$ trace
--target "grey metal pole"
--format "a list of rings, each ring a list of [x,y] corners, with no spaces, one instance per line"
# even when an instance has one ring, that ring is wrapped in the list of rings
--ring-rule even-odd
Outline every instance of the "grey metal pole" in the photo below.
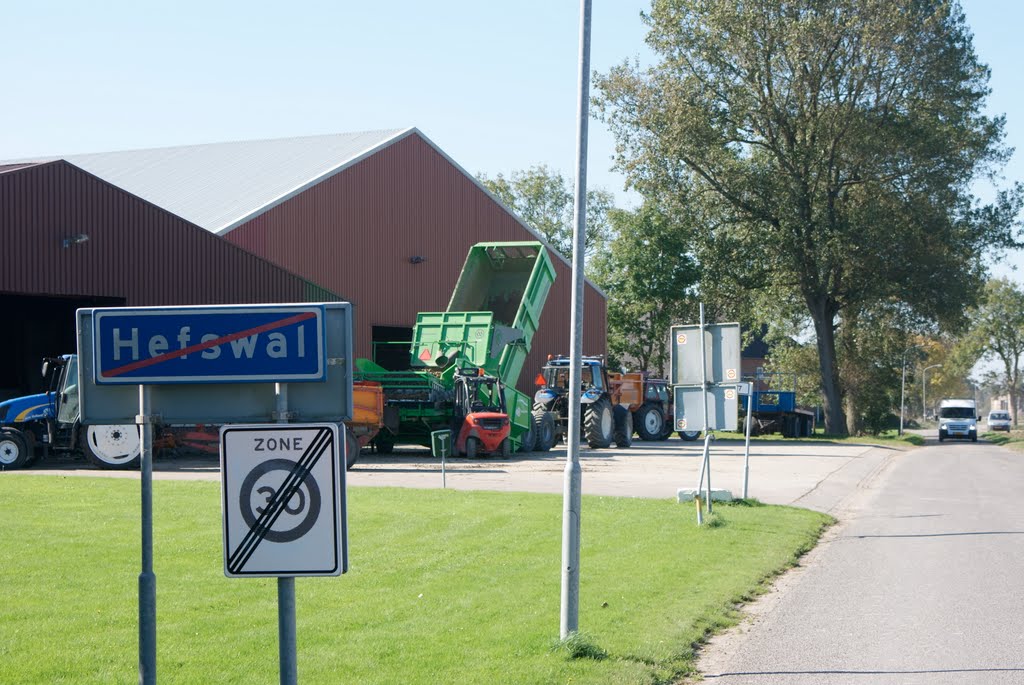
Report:
[[[902,366],[901,391],[900,417],[898,435],[902,437],[904,429],[904,406],[905,384],[905,380],[906,350],[903,355]]]
[[[580,397],[584,294],[587,150],[588,139],[591,0],[581,0],[578,110],[577,119],[578,133],[576,154],[577,172],[575,187],[573,252],[572,267],[573,272],[571,324],[570,390],[567,463],[564,474],[560,636],[563,640],[578,631],[581,492],[581,468],[579,460],[581,412]]]
[[[279,577],[277,585],[278,603],[279,655],[280,685],[297,685],[297,657],[295,579],[291,577]],[[288,423],[288,386],[284,383],[275,383],[277,419],[277,423]]]
[[[136,423],[141,429],[141,532],[141,572],[139,578],[139,667],[138,682],[142,685],[156,685],[156,580],[153,568],[153,518],[152,493],[153,438],[150,389],[148,385],[139,385],[139,414],[136,418]]]
[[[746,419],[745,424],[745,443],[744,466],[743,493],[743,500],[749,498],[749,466],[750,444],[752,417],[752,400],[754,392],[754,383],[750,382],[748,389],[748,397]]]
[[[700,302],[700,333],[701,355],[701,375],[703,399],[703,428],[705,435],[702,472],[706,469],[706,504],[708,513],[712,514],[713,508],[711,493],[710,439],[708,403],[707,360],[707,347],[705,337],[705,319],[704,304]]]

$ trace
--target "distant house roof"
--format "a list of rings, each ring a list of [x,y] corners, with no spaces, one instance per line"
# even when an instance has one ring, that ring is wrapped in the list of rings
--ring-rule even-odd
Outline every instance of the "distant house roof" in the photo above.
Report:
[[[11,162],[20,164],[61,159],[212,232],[224,233],[275,206],[369,155],[415,131],[410,128],[265,140],[230,142],[75,155]]]

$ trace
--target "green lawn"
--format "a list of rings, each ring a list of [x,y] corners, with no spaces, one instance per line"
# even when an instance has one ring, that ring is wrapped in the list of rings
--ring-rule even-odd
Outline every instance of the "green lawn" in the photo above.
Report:
[[[606,658],[573,658],[555,647],[559,629],[562,496],[477,492],[355,488],[349,490],[351,572],[341,577],[297,579],[298,667],[300,683],[669,683],[692,668],[692,643],[736,619],[735,604],[757,593],[767,580],[812,546],[830,518],[800,509],[745,503],[717,506],[711,525],[696,528],[693,506],[662,500],[590,497],[583,498],[580,627],[587,644]],[[140,568],[139,485],[132,480],[0,474],[3,526],[0,530],[0,683],[128,683],[137,680],[137,578]],[[276,580],[224,578],[218,483],[157,480],[154,485],[158,676],[159,683],[276,683],[278,678]]]

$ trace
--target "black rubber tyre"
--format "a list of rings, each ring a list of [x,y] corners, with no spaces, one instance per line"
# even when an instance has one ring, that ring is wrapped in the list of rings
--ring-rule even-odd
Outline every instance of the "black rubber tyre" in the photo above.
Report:
[[[657,405],[649,403],[645,403],[634,413],[634,425],[637,434],[641,440],[648,441],[656,441],[665,439],[665,426],[666,422],[661,410]]]
[[[976,432],[971,432],[970,434],[970,438],[972,442],[977,442],[978,438]]]
[[[505,459],[510,458],[512,452],[511,447],[511,438],[506,438],[501,443],[499,452],[501,457]]]
[[[606,448],[610,446],[614,438],[614,418],[611,403],[607,398],[602,398],[586,407],[584,421],[584,432],[588,445],[592,448]]]
[[[537,428],[535,416],[533,413],[528,416],[530,426],[529,430],[521,436],[519,451],[522,452],[532,452],[536,449],[537,435]]]
[[[358,440],[354,434],[350,431],[346,429],[346,436],[345,440],[346,444],[346,470],[351,469],[358,460],[361,448]]]
[[[471,437],[466,438],[465,451],[465,456],[469,459],[477,459],[479,442],[477,438]]]
[[[377,437],[373,443],[378,454],[389,454],[393,452],[394,448],[394,443],[388,440]]]
[[[139,468],[141,461],[141,443],[138,427],[130,425],[108,425],[82,426],[80,435],[82,448],[89,462],[102,469],[117,470],[126,470]]]
[[[701,431],[678,431],[679,437],[686,441],[696,441],[700,437]]]
[[[25,438],[19,432],[11,431],[2,431],[0,434],[0,470],[11,470],[21,468],[29,461],[29,452]]]
[[[547,452],[552,448],[556,440],[556,429],[554,415],[547,411],[542,409],[535,409],[533,415],[536,428],[536,439],[535,450],[541,452]]]
[[[633,416],[626,406],[622,405],[616,405],[613,409],[614,427],[614,439],[615,443],[618,448],[629,448],[632,444],[633,428]]]
[[[946,435],[945,431],[940,430],[939,433],[939,441],[942,442],[946,439]]]

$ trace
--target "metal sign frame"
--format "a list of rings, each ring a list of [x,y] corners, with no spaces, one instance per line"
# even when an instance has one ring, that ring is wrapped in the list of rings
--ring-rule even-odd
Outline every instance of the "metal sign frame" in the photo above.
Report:
[[[241,306],[185,307],[175,310],[164,308],[101,308],[81,309],[77,312],[79,364],[80,411],[83,423],[89,425],[134,423],[138,410],[138,378],[132,378],[132,384],[97,382],[98,374],[95,345],[97,317],[101,322],[113,312],[126,311],[134,315],[141,311],[163,312],[172,311],[201,318],[212,313],[231,311],[239,315],[249,312],[267,314],[323,312],[321,329],[325,338],[321,346],[323,382],[292,382],[287,372],[279,379],[265,372],[237,374],[232,381],[190,380],[182,383],[164,382],[157,384],[145,383],[162,422],[166,424],[215,424],[268,422],[277,419],[275,382],[287,382],[290,388],[288,418],[303,422],[331,422],[350,419],[352,410],[352,307],[348,302],[262,306]],[[179,330],[187,319],[177,318],[175,324]]]

